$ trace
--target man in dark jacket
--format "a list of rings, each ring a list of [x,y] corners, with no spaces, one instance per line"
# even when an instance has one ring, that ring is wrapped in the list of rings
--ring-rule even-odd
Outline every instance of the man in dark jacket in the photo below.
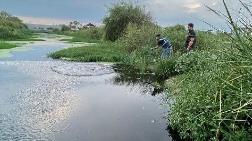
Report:
[[[185,46],[186,50],[188,51],[192,50],[195,46],[196,42],[196,34],[194,30],[194,24],[193,23],[189,23],[188,26],[188,34],[186,39]]]

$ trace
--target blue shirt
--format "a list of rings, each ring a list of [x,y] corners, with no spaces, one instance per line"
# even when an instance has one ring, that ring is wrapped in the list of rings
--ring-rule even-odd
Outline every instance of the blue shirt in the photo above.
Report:
[[[171,48],[172,46],[170,42],[170,41],[165,38],[161,38],[160,40],[159,38],[158,45],[165,49],[167,48]]]

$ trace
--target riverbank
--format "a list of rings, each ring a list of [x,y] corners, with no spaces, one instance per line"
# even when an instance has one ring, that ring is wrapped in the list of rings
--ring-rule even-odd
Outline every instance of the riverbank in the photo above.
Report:
[[[61,59],[71,61],[90,62],[118,62],[122,60],[125,54],[119,47],[112,43],[106,42],[102,42],[104,43],[93,44],[93,45],[77,47],[65,49],[57,52],[51,53],[52,54],[48,55],[54,59]]]
[[[184,35],[186,35],[186,29],[182,26],[178,26],[163,28],[147,24],[141,26],[129,24],[124,34],[112,43],[111,47],[115,46],[124,53],[118,55],[122,55],[119,60],[106,59],[107,53],[101,53],[110,47],[98,45],[94,51],[88,51],[93,47],[85,48],[75,48],[71,50],[56,52],[58,59],[63,56],[71,58],[75,61],[106,61],[126,65],[129,73],[133,70],[138,72],[136,78],[141,79],[144,74],[151,74],[154,78],[155,82],[151,82],[152,85],[167,91],[167,98],[175,102],[166,104],[172,109],[166,119],[172,128],[178,131],[182,139],[201,140],[251,140],[252,122],[251,118],[252,112],[250,109],[252,104],[251,85],[250,81],[252,77],[251,72],[251,65],[252,60],[251,55],[252,50],[250,36],[247,32],[241,32],[243,27],[236,27],[236,25],[231,25],[236,33],[232,34],[227,34],[220,32],[214,33],[201,31],[197,31],[197,48],[190,52],[183,52]],[[172,57],[164,60],[160,60],[160,51],[151,49],[155,44],[155,38],[156,33],[162,33],[163,36],[169,38],[174,46],[174,53]],[[93,60],[74,60],[75,57],[81,58],[85,58],[90,55],[96,56],[96,52],[100,52],[99,57]],[[110,56],[114,52],[109,52]],[[129,75],[126,71],[125,76]],[[229,21],[233,19],[226,19]]]
[[[17,46],[18,45],[9,43],[2,41],[0,41],[0,49],[9,49],[17,47]]]

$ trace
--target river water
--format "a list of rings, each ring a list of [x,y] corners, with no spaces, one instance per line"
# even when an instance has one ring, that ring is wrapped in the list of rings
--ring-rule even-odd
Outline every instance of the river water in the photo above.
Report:
[[[136,83],[132,84],[124,81],[118,81],[119,74],[114,72],[111,64],[91,63],[78,63],[53,60],[47,57],[48,53],[71,46],[69,44],[52,39],[44,38],[47,40],[24,45],[25,50],[14,50],[10,52],[10,55],[0,58],[0,141],[25,140],[23,141],[44,140],[67,141],[168,141],[172,140],[166,129],[167,123],[165,116],[167,109],[162,105],[163,101],[163,95],[161,94],[154,96],[151,95],[148,88]]]

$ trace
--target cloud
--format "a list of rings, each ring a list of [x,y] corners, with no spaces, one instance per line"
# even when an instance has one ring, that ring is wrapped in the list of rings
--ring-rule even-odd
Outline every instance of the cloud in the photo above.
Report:
[[[182,7],[186,9],[186,12],[192,13],[193,12],[197,12],[202,6],[203,5],[200,1],[196,0],[186,0],[183,5]]]
[[[189,3],[182,6],[188,10],[186,11],[190,13],[193,12],[197,12],[198,9],[202,7],[202,4],[199,2],[195,2],[193,3]]]
[[[63,24],[67,24],[72,20],[64,19],[48,18],[35,17],[25,16],[16,16],[18,17],[22,20],[23,20],[24,23],[32,24],[36,24],[49,25],[54,25]]]

